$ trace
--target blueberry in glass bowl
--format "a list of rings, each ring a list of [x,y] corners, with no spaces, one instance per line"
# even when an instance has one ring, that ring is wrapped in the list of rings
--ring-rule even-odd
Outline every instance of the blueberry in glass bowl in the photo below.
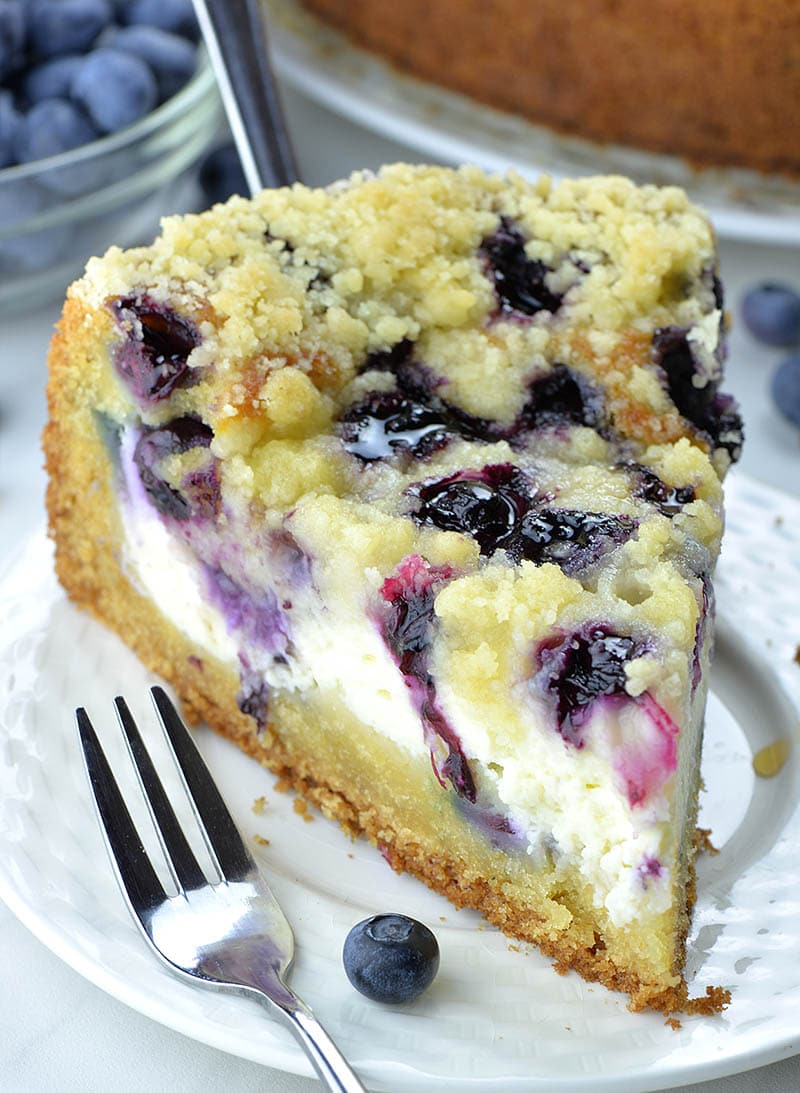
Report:
[[[61,294],[92,254],[104,252],[112,243],[127,247],[150,241],[163,214],[199,207],[198,166],[217,139],[223,114],[211,66],[188,21],[192,12],[191,0],[164,0],[152,10],[134,0],[0,0],[0,131],[0,312],[17,313]],[[163,13],[162,27],[152,26],[153,11]]]

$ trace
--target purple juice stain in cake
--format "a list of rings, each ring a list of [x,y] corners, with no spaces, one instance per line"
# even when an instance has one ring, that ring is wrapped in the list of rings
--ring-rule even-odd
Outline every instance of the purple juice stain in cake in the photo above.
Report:
[[[547,275],[552,272],[541,260],[528,257],[525,248],[525,239],[520,229],[509,216],[502,216],[496,230],[481,242],[478,252],[486,274],[493,283],[498,303],[497,317],[532,316],[542,311],[554,313],[561,307],[564,295],[552,291],[547,284]]]
[[[263,675],[251,669],[244,658],[240,658],[242,662],[240,670],[240,686],[237,696],[237,704],[240,710],[255,721],[259,733],[263,733],[267,727],[270,695],[270,688]]]
[[[695,638],[692,662],[692,693],[696,690],[702,680],[702,666],[701,657],[708,633],[709,621],[713,619],[715,608],[715,599],[713,586],[709,575],[704,573],[701,577],[701,598],[695,632]]]
[[[479,800],[474,803],[468,801],[461,797],[457,797],[459,811],[471,825],[479,830],[493,847],[505,853],[524,852],[528,844],[525,830],[515,823],[511,817],[483,803]]]
[[[646,501],[659,510],[662,514],[671,518],[683,511],[684,506],[696,499],[696,490],[690,485],[675,487],[669,486],[650,468],[633,461],[619,465],[630,473],[634,481],[633,495]]]
[[[689,338],[690,328],[673,325],[659,328],[654,333],[652,343],[653,361],[663,370],[668,393],[680,414],[708,438],[713,448],[726,450],[732,462],[738,461],[743,441],[743,425],[734,397],[719,392],[719,376],[710,374],[701,365],[695,348]],[[720,357],[725,350],[720,346],[717,351]]]
[[[454,570],[450,565],[432,566],[419,555],[410,555],[399,564],[394,575],[385,580],[381,589],[381,596],[386,606],[380,622],[383,638],[402,674],[412,700],[419,713],[430,749],[434,772],[442,787],[448,780],[458,796],[474,803],[476,799],[476,786],[458,736],[438,706],[435,685],[429,670],[430,649],[435,597],[442,585],[454,576]],[[436,753],[443,747],[447,754],[443,761],[438,760]]]
[[[554,508],[547,505],[546,498],[538,498],[535,484],[526,473],[511,464],[497,464],[458,472],[443,478],[414,484],[406,491],[416,506],[410,515],[420,524],[470,535],[478,544],[482,555],[490,555],[502,548],[515,563],[524,559],[539,564],[552,562],[571,575],[583,570],[630,537],[636,529],[635,521],[626,516]]]
[[[194,348],[200,344],[199,332],[193,322],[179,315],[166,305],[157,303],[146,295],[117,298],[110,306],[127,338],[115,348],[114,363],[117,371],[135,395],[144,402],[155,402],[168,397],[175,388],[190,386],[199,380],[197,373],[188,367],[188,358]]]
[[[209,600],[218,607],[223,614],[228,631],[235,634],[237,638],[251,646],[271,654],[273,663],[285,665],[289,639],[289,626],[287,618],[272,590],[263,588],[251,593],[218,566],[203,564],[203,570]],[[270,693],[270,687],[262,672],[255,668],[245,653],[240,653],[240,689],[237,695],[237,702],[242,712],[254,719],[261,733],[266,728]]]
[[[219,566],[203,564],[208,597],[222,612],[229,631],[237,633],[249,644],[273,654],[275,658],[284,656],[288,643],[288,623],[275,594],[271,589],[260,589],[252,593],[231,577]]]
[[[659,790],[670,775],[677,769],[679,727],[663,708],[647,691],[631,700],[647,716],[651,731],[647,739],[643,736],[629,741],[618,748],[614,760],[614,768],[626,792],[631,808],[644,804],[651,795]]]
[[[212,519],[220,512],[221,498],[219,464],[215,458],[204,466],[188,472],[182,479],[180,485],[180,491],[187,500],[190,512],[193,517],[201,519]]]
[[[637,873],[642,887],[646,890],[650,881],[659,879],[664,874],[664,868],[659,860],[652,855],[646,854],[637,869]]]
[[[269,547],[272,563],[280,577],[294,588],[303,588],[309,586],[311,582],[311,566],[309,557],[289,530],[284,527],[270,533],[268,539]]]
[[[161,466],[165,458],[196,448],[208,448],[213,438],[213,430],[200,419],[192,415],[186,415],[155,427],[143,427],[133,453],[133,459],[143,486],[154,507],[162,514],[181,521],[194,517],[213,517],[218,512],[220,503],[219,474],[217,462],[211,455],[203,468],[197,468],[184,476],[179,490],[168,484],[161,474]]]

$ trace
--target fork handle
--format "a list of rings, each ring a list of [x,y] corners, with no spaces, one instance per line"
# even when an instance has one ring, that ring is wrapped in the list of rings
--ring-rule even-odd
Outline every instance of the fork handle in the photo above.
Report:
[[[333,1041],[311,1011],[302,1006],[292,1012],[284,1010],[289,1028],[304,1049],[325,1087],[335,1093],[366,1093],[365,1089]]]
[[[365,1089],[333,1041],[308,1007],[281,981],[278,990],[274,980],[265,988],[262,982],[256,989],[271,1011],[283,1021],[303,1048],[325,1087],[333,1093],[366,1093]]]
[[[266,15],[263,10],[263,0],[194,0],[195,10],[216,76],[223,103],[248,185],[254,194],[266,186],[270,187],[292,185],[298,177],[292,146],[269,56],[267,37]]]

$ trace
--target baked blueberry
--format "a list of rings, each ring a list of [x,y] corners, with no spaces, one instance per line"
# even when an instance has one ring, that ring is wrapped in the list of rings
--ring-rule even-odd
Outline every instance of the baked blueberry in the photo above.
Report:
[[[606,416],[603,397],[599,391],[578,372],[561,363],[556,363],[549,373],[533,381],[529,389],[529,396],[517,427],[524,429],[533,429],[543,427],[555,427],[571,424],[599,429],[604,425]]]
[[[414,347],[411,339],[404,339],[387,349],[369,353],[360,369],[361,373],[374,370],[379,371],[388,371],[397,374],[401,366],[411,359]]]
[[[529,508],[535,488],[524,473],[509,464],[503,464],[474,471],[470,470],[414,486],[408,492],[418,502],[413,518],[420,523],[471,535],[478,543],[482,554],[488,555],[509,545],[515,534],[520,518]]]
[[[625,698],[626,664],[644,652],[644,646],[630,636],[617,634],[605,625],[597,625],[541,645],[538,655],[541,670],[534,679],[533,685],[548,690],[555,709],[557,728],[564,740],[578,748],[583,747],[582,728],[590,715],[591,707],[600,698]]]
[[[471,535],[479,545],[481,554],[490,555],[503,548],[514,561],[525,559],[540,564],[551,562],[559,565],[568,573],[574,573],[594,562],[604,553],[628,539],[635,529],[635,521],[626,516],[549,507],[536,496],[536,487],[527,474],[510,464],[488,465],[480,470],[466,470],[446,477],[417,484],[407,490],[415,506],[411,513],[416,522]]]
[[[373,1001],[389,1004],[397,1004],[411,1001],[418,997],[430,986],[438,971],[440,959],[438,943],[432,931],[422,923],[401,914],[384,914],[374,916],[359,923],[350,930],[344,943],[343,954],[344,969],[351,984],[362,994]]]
[[[695,489],[691,486],[672,487],[667,485],[652,469],[636,462],[631,461],[621,465],[631,473],[634,479],[634,495],[653,505],[664,515],[672,517],[680,513],[685,505],[695,500],[696,496]]]
[[[483,240],[478,251],[487,274],[493,282],[501,314],[506,315],[518,314],[531,316],[540,311],[555,312],[561,305],[563,297],[549,289],[545,279],[550,271],[544,263],[537,259],[530,258],[525,251],[525,239],[520,230],[509,217],[503,216],[495,232]]]
[[[516,538],[510,549],[511,555],[541,564],[548,563],[558,564],[567,574],[573,574],[589,566],[610,550],[624,542],[633,534],[636,526],[634,521],[626,515],[606,514],[543,506],[531,508],[521,519]]]
[[[213,437],[212,430],[198,418],[187,415],[173,420],[162,426],[144,429],[136,445],[133,458],[143,486],[155,508],[160,512],[181,521],[194,515],[209,516],[215,514],[219,505],[219,482],[216,464],[211,461],[205,469],[192,471],[181,484],[180,491],[168,484],[160,473],[163,460],[170,455],[179,454],[196,447],[208,448]]]
[[[445,414],[438,407],[426,405],[407,397],[398,391],[386,392],[373,392],[360,402],[348,408],[340,417],[340,433],[345,448],[364,462],[370,462],[401,453],[422,459],[446,444],[450,434]]]
[[[743,427],[735,399],[718,391],[718,378],[707,374],[698,364],[695,348],[689,338],[689,328],[677,326],[657,328],[652,339],[654,362],[662,368],[666,381],[667,390],[679,413],[709,438],[713,446],[727,450],[732,461],[738,460],[743,440]]]
[[[800,294],[789,286],[775,283],[764,283],[748,291],[742,300],[741,311],[742,318],[749,331],[754,337],[768,345],[779,347],[788,347],[800,343]]]
[[[389,605],[384,622],[384,636],[403,674],[424,681],[428,679],[427,658],[430,642],[430,628],[433,618],[433,604],[436,593],[443,582],[453,575],[452,567],[432,567],[419,556],[410,556],[398,568],[396,574],[385,581],[381,590],[382,599]]]
[[[125,297],[113,302],[112,309],[128,337],[117,347],[114,360],[117,370],[139,399],[156,401],[167,397],[175,387],[191,386],[197,378],[188,367],[188,357],[200,341],[199,333],[193,323],[164,306],[153,303],[146,297]]]

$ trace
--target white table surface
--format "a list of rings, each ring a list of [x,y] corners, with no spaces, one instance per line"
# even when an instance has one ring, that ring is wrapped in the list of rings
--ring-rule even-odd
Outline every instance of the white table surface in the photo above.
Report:
[[[321,1087],[312,1079],[285,1074],[224,1054],[167,1029],[133,1011],[82,979],[38,942],[0,902],[0,1090],[4,1093],[138,1093],[144,1091],[179,1093],[242,1093],[260,1088],[278,1093],[308,1093]],[[0,317],[0,560],[43,523],[44,477],[38,439],[45,419],[45,353],[60,304],[55,301],[19,318]],[[800,496],[800,433],[777,416],[769,401],[769,375],[778,355],[755,344],[741,328],[733,329],[727,387],[737,395],[743,407],[748,438],[740,468],[748,474]],[[356,167],[376,167],[383,162],[420,159],[414,152],[360,130],[287,91],[285,99],[305,181],[323,185]],[[800,287],[800,255],[796,250],[721,242],[720,251],[729,307],[735,310],[744,287],[761,279],[785,279]],[[800,1090],[800,1055],[754,1071],[681,1088],[702,1093],[784,1093]]]

